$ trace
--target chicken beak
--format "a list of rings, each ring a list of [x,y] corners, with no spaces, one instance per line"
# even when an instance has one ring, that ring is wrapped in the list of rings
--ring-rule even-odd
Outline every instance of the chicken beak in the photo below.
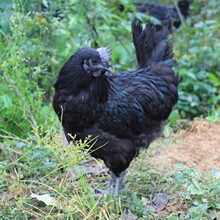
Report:
[[[101,65],[97,65],[96,68],[95,67],[92,71],[92,76],[96,78],[96,77],[100,77],[100,76],[105,74],[106,72],[110,72],[108,73],[113,74],[113,71],[111,67],[104,67],[106,66],[99,64]]]

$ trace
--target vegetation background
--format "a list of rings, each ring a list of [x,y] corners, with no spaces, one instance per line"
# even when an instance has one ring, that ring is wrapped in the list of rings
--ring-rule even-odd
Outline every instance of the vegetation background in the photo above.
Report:
[[[88,153],[80,154],[81,150],[89,142],[79,142],[74,149],[62,149],[59,138],[60,126],[51,106],[53,92],[53,83],[60,69],[65,62],[77,49],[87,46],[95,47],[108,46],[112,51],[111,63],[115,71],[135,68],[136,62],[134,50],[132,43],[130,23],[135,14],[143,23],[151,18],[146,14],[136,12],[135,1],[127,0],[112,1],[94,0],[71,0],[67,1],[59,0],[12,0],[0,0],[0,7],[0,126],[0,198],[0,218],[7,219],[117,219],[124,210],[128,209],[141,218],[147,217],[154,219],[160,218],[153,212],[148,212],[144,209],[142,197],[128,191],[124,198],[119,198],[117,210],[114,206],[115,199],[105,198],[100,207],[90,192],[87,178],[74,179],[69,178],[69,169],[86,157]],[[174,30],[170,40],[174,43],[175,57],[178,62],[176,70],[183,80],[179,88],[179,101],[169,120],[169,129],[180,119],[192,119],[196,117],[211,117],[214,121],[219,120],[220,112],[220,16],[220,4],[215,0],[192,0],[190,7],[190,15],[184,22],[179,29]],[[170,214],[166,219],[207,219],[210,214],[210,209],[219,210],[220,206],[217,196],[220,191],[220,183],[215,172],[201,181],[200,191],[193,190],[186,196],[190,197],[187,212],[181,215],[174,213]],[[196,173],[185,167],[182,167],[182,179],[160,176],[156,177],[154,172],[149,174],[148,180],[154,179],[158,183],[159,177],[165,182],[172,179],[174,185],[180,190],[182,183],[189,180],[196,181]],[[36,193],[50,195],[56,197],[62,205],[44,205],[31,199],[29,194],[33,191]],[[176,0],[170,1],[162,1],[168,4],[174,4]],[[196,206],[200,208],[196,212],[190,209]],[[119,5],[123,5],[124,11],[119,11]],[[211,185],[208,190],[205,186],[208,181]],[[152,189],[150,185],[148,190],[150,193]],[[206,198],[201,197],[205,192]]]

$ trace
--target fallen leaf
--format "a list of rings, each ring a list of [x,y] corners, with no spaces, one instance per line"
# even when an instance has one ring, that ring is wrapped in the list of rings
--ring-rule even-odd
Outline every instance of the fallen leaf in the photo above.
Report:
[[[133,215],[133,214],[130,210],[126,210],[121,217],[120,220],[136,220],[139,218],[137,216]]]
[[[153,201],[153,203],[156,209],[159,211],[164,209],[169,200],[169,198],[168,194],[164,193],[158,193],[154,196]]]
[[[36,198],[39,202],[40,201],[44,202],[47,206],[52,205],[52,206],[56,206],[56,200],[48,194],[40,195],[38,195],[33,193],[29,196],[32,198]]]

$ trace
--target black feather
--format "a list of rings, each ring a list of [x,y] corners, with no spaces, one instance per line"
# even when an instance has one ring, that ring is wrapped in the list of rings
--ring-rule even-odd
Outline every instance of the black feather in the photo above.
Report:
[[[167,59],[171,59],[173,56],[172,47],[168,40],[169,30],[165,27],[164,27],[159,30],[157,30],[153,24],[154,23],[149,22],[143,30],[140,23],[136,18],[135,18],[132,23],[133,42],[135,47],[137,59],[139,67],[139,68],[143,68],[152,66],[161,61],[166,61]]]

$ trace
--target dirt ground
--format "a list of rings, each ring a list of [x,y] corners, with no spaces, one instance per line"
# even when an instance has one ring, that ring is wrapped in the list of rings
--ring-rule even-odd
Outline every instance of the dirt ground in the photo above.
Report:
[[[181,163],[187,165],[188,167],[197,169],[201,171],[201,172],[211,170],[209,169],[214,168],[218,171],[220,171],[220,122],[214,123],[202,120],[196,120],[186,126],[189,127],[185,130],[181,130],[171,138],[170,142],[164,145],[164,141],[161,141],[161,147],[153,149],[152,165],[155,164],[161,169],[175,169],[177,163]],[[160,141],[155,144],[160,144]]]

